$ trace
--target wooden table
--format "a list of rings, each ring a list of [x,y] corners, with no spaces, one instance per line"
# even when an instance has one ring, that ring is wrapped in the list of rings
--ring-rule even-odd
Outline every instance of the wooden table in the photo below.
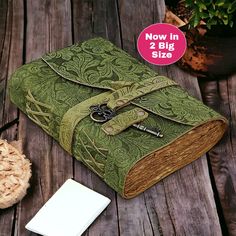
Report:
[[[24,152],[32,162],[33,174],[30,188],[26,197],[17,205],[8,209],[0,211],[0,236],[19,235],[35,235],[25,229],[25,225],[44,203],[62,184],[67,179],[72,177],[83,184],[109,197],[112,201],[108,208],[92,225],[84,235],[106,236],[173,235],[236,235],[236,119],[236,75],[217,81],[199,80],[179,70],[176,66],[160,67],[152,67],[157,71],[177,81],[194,96],[199,98],[203,97],[205,103],[219,111],[229,119],[230,125],[227,133],[221,142],[203,157],[160,182],[139,196],[131,200],[124,200],[105,184],[99,178],[77,161],[64,152],[57,143],[10,103],[7,88],[8,80],[13,71],[21,65],[41,56],[46,52],[58,49],[79,41],[85,40],[95,36],[105,37],[137,58],[141,59],[137,52],[136,45],[137,38],[142,29],[153,23],[162,21],[165,9],[163,0],[99,0],[0,0],[0,97],[1,101],[0,114],[0,124],[4,129],[0,136],[9,140],[22,139]]]

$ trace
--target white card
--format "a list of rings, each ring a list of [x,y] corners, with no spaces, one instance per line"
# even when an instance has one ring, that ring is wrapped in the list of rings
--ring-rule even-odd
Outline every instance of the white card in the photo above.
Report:
[[[59,189],[46,203],[31,220],[25,227],[29,230],[42,235],[49,236],[78,236],[82,234],[88,227],[107,206],[110,202],[110,199],[94,191],[71,179],[68,179]]]

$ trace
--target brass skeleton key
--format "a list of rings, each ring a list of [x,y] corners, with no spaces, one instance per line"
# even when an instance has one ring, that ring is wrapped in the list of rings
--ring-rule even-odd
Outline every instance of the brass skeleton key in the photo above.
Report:
[[[90,109],[91,111],[90,116],[92,120],[99,123],[103,123],[111,119],[115,116],[116,116],[116,112],[107,107],[107,105],[106,104],[103,104],[99,105],[91,106]],[[151,128],[144,126],[140,124],[133,124],[132,126],[140,130],[156,136],[157,137],[162,138],[163,136],[163,134],[161,134],[161,130],[158,128]]]

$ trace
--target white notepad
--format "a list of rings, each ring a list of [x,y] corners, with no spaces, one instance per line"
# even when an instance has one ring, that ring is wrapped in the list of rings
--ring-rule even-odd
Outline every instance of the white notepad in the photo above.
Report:
[[[46,203],[31,220],[26,226],[26,229],[42,235],[49,236],[78,236],[82,234],[88,227],[107,206],[110,202],[110,199],[82,185],[71,179],[69,179],[60,188]]]

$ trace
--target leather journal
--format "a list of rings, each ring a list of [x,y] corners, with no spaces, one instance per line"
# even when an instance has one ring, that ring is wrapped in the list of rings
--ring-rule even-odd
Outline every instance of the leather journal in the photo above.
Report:
[[[217,143],[222,136],[227,126],[227,120],[216,112],[191,96],[172,80],[157,73],[108,41],[101,38],[94,38],[45,55],[41,58],[19,68],[12,76],[9,87],[11,100],[32,120],[46,132],[59,142],[64,149],[98,175],[111,187],[125,198],[131,198],[142,192],[170,174],[195,160]]]

